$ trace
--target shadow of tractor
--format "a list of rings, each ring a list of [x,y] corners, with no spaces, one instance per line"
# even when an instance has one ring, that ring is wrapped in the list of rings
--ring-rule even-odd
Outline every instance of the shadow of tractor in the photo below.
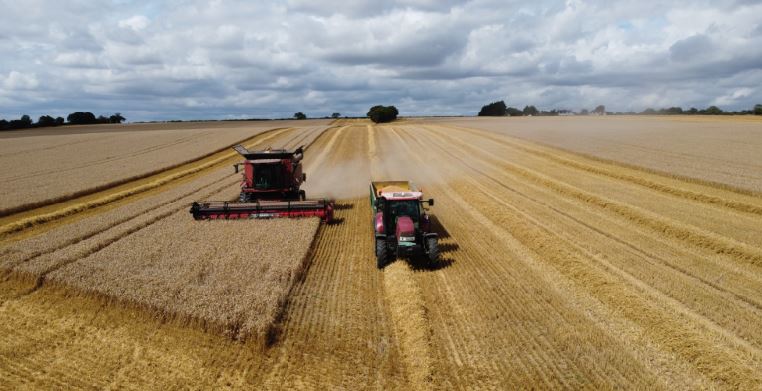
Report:
[[[459,244],[455,242],[450,234],[441,222],[435,215],[430,215],[432,231],[438,234],[439,241],[438,246],[440,255],[438,261],[432,261],[424,254],[418,254],[402,259],[415,271],[436,271],[450,267],[456,261],[451,255],[460,248]]]

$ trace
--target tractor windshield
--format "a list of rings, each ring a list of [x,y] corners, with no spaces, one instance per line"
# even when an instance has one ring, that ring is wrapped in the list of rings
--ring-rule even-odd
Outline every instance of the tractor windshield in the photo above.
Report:
[[[419,210],[419,201],[415,200],[399,200],[390,201],[386,200],[388,213],[385,213],[385,226],[387,227],[386,232],[391,233],[396,232],[396,226],[397,218],[403,216],[407,216],[411,218],[414,223],[418,223],[420,211]]]
[[[389,208],[391,216],[394,219],[401,216],[408,216],[415,222],[417,222],[419,215],[419,202],[416,200],[407,200],[403,201],[394,201],[390,202],[390,208]]]
[[[282,165],[275,163],[277,164],[256,164],[254,167],[254,188],[258,190],[263,190],[280,189],[284,188],[283,175],[281,175]]]

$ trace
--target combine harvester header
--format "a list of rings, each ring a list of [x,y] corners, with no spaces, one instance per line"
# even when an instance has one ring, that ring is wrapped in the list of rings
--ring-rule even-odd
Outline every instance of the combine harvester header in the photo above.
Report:
[[[327,222],[332,222],[334,203],[331,199],[307,200],[304,190],[300,190],[301,184],[306,181],[306,174],[302,173],[303,146],[293,151],[283,149],[273,150],[250,151],[241,145],[237,145],[233,148],[246,160],[234,165],[235,172],[239,173],[239,167],[243,166],[241,189],[238,202],[220,201],[193,202],[190,212],[196,220],[271,218],[281,218],[318,217]]]

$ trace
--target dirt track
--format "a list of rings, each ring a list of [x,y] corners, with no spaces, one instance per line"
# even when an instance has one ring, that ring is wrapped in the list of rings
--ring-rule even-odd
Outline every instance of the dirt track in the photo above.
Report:
[[[345,194],[336,213],[341,223],[320,228],[307,274],[290,297],[277,344],[264,351],[198,330],[167,323],[86,297],[68,296],[44,286],[28,294],[11,278],[0,284],[0,376],[15,385],[168,387],[175,385],[292,388],[513,388],[530,385],[539,388],[761,388],[762,361],[762,198],[587,158],[492,132],[423,123],[383,125],[359,124],[333,128],[322,135],[307,153],[308,195]],[[375,269],[366,185],[370,179],[413,178],[437,204],[432,209],[442,241],[443,260],[433,267],[399,260],[381,271]]]

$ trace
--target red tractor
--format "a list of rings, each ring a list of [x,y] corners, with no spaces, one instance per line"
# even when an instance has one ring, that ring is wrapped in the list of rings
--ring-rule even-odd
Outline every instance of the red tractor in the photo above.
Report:
[[[215,201],[193,202],[190,212],[196,220],[207,219],[236,219],[290,217],[319,217],[328,223],[333,220],[333,201],[323,199],[319,200],[306,200],[306,193],[299,188],[306,179],[306,174],[302,173],[303,146],[291,151],[283,149],[274,150],[250,151],[239,144],[233,148],[246,159],[242,162],[234,165],[235,172],[238,173],[243,165],[241,188],[238,202]]]
[[[434,199],[423,201],[423,193],[408,181],[373,181],[370,186],[370,200],[374,214],[373,220],[375,243],[375,251],[378,268],[383,268],[388,260],[390,253],[400,256],[425,255],[431,262],[435,262],[439,259],[438,234],[432,231],[430,217],[422,205],[426,202],[430,207],[434,205]]]

